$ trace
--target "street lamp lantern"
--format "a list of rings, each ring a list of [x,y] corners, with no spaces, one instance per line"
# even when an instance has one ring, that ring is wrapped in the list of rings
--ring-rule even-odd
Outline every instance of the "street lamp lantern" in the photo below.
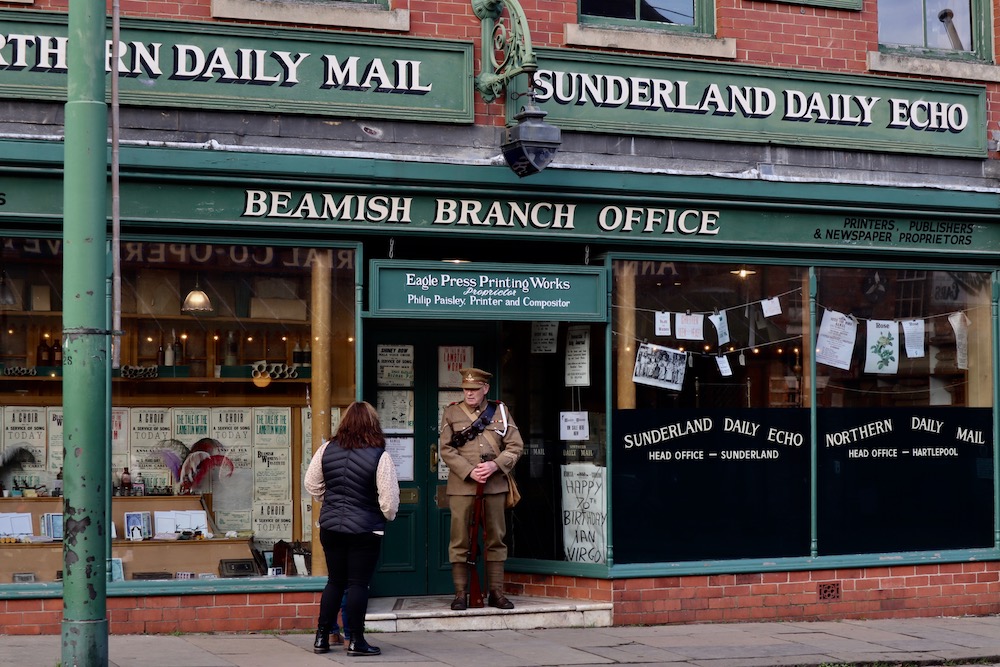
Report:
[[[521,177],[533,175],[545,169],[552,161],[561,143],[561,130],[543,121],[547,113],[534,104],[535,100],[531,99],[514,117],[518,123],[506,129],[501,147],[505,160],[514,173]]]

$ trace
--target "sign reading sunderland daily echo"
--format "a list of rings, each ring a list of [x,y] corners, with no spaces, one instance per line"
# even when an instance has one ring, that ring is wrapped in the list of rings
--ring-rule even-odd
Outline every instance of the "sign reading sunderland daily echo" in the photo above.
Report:
[[[901,152],[986,158],[986,87],[901,79],[630,56],[620,56],[560,49],[538,49],[540,67],[535,76],[536,100],[547,113],[547,121],[565,130],[665,136],[740,142],[761,142],[874,151]],[[508,115],[517,112],[516,105],[508,105]]]

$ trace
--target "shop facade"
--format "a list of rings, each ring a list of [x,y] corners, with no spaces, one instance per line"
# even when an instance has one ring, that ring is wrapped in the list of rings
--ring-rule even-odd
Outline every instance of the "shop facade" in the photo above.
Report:
[[[1000,491],[997,486],[998,192],[986,169],[987,90],[981,86],[748,68],[541,49],[537,99],[564,133],[565,160],[525,180],[494,159],[500,129],[476,121],[471,43],[231,27],[211,38],[188,23],[137,20],[126,26],[126,129],[121,155],[122,362],[110,381],[113,408],[110,438],[112,554],[122,568],[108,587],[112,633],[311,628],[324,579],[310,571],[311,506],[300,478],[318,439],[312,415],[364,399],[378,406],[397,463],[403,502],[372,586],[374,596],[448,593],[447,506],[436,435],[441,408],[459,397],[456,369],[472,364],[489,370],[525,436],[526,452],[516,471],[524,500],[512,511],[507,589],[513,593],[611,601],[616,624],[996,613],[1000,583]],[[4,132],[0,208],[3,240],[0,343],[4,452],[27,452],[0,480],[21,493],[3,501],[10,522],[30,520],[33,536],[59,511],[60,402],[62,147],[55,135],[59,71],[60,17],[8,15],[6,63],[51,54],[0,79],[19,94],[20,130]],[[6,629],[59,633],[58,540],[0,544]],[[184,311],[185,295],[204,290],[212,310]],[[268,575],[278,541],[289,546],[281,576]],[[636,135],[632,152],[616,144],[622,130]],[[329,387],[330,406],[312,402],[319,386]],[[212,539],[162,539],[187,529]],[[125,494],[124,468],[134,493],[141,474],[144,495]],[[131,539],[129,514],[149,539]],[[772,144],[796,145],[779,160]]]

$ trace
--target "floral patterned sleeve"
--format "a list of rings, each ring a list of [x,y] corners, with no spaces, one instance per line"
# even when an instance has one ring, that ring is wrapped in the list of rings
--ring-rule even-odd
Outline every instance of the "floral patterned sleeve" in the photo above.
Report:
[[[321,502],[325,493],[325,481],[322,468],[322,458],[328,442],[324,442],[311,459],[304,478],[304,485],[306,490],[317,502]]]
[[[395,466],[391,456],[388,452],[384,452],[380,458],[376,474],[376,481],[380,508],[386,519],[390,521],[394,520],[398,511],[400,496],[398,481]]]

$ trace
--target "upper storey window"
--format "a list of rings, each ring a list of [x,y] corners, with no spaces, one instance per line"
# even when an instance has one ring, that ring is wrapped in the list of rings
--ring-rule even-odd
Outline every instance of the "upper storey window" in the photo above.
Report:
[[[942,56],[974,56],[983,54],[982,25],[988,9],[980,0],[878,0],[879,26],[879,41],[883,48],[904,50]]]
[[[581,0],[581,22],[590,23],[605,23],[649,27],[664,27],[688,32],[709,33],[713,30],[714,6],[712,0]]]

